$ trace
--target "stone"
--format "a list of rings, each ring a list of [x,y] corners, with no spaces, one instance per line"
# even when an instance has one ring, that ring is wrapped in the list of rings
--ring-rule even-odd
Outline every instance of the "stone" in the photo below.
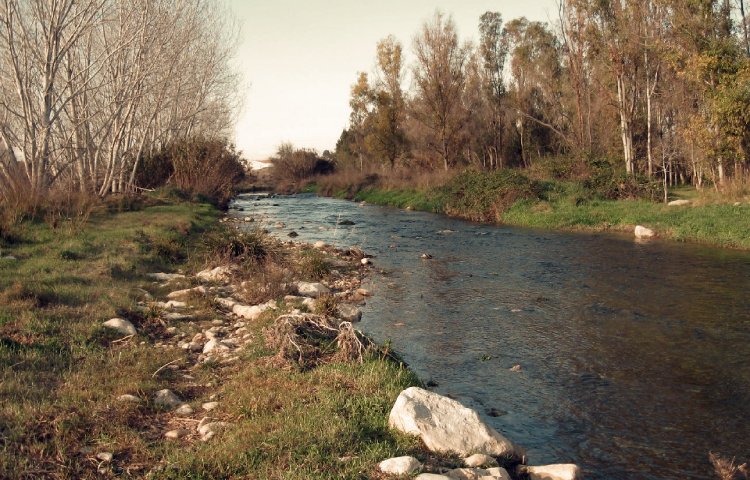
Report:
[[[226,351],[230,350],[231,348],[227,343],[220,341],[215,338],[210,339],[203,347],[202,353],[206,354],[211,352]]]
[[[209,422],[203,424],[198,427],[198,432],[201,436],[205,436],[210,433],[219,433],[225,430],[230,424],[226,422]]]
[[[117,401],[127,403],[140,403],[141,399],[138,397],[134,395],[130,394],[124,394],[117,397]]]
[[[468,467],[494,467],[498,466],[498,462],[495,458],[488,455],[482,454],[474,454],[464,459],[464,464]]]
[[[182,401],[175,393],[168,389],[164,389],[156,392],[154,399],[154,403],[155,405],[173,409],[182,404]]]
[[[188,320],[193,318],[193,316],[185,314],[183,314],[175,312],[172,312],[165,315],[164,314],[164,319],[171,321],[179,321]]]
[[[423,473],[414,478],[416,479],[414,480],[451,480],[451,477],[444,475],[429,473]]]
[[[0,260],[15,261],[18,259],[14,256],[10,255],[2,257],[0,255]]]
[[[173,300],[171,300],[165,303],[164,304],[164,308],[171,309],[178,309],[185,308],[187,307],[187,303],[179,301]]]
[[[574,464],[552,464],[554,465],[534,466],[525,467],[525,470],[530,480],[574,480],[578,479],[580,475],[580,471],[578,466]]]
[[[176,430],[171,430],[166,432],[164,435],[165,438],[175,440],[183,437],[187,435],[188,435],[189,431],[184,429],[174,429]]]
[[[107,463],[111,462],[113,459],[113,454],[110,452],[99,452],[101,453],[97,453],[96,458],[101,461]]]
[[[247,320],[254,320],[258,318],[262,313],[269,309],[277,308],[276,300],[271,300],[263,304],[251,306],[237,304],[232,307],[232,311],[234,314]]]
[[[358,288],[355,292],[355,293],[364,297],[368,297],[373,295],[371,293],[369,290],[362,288]]]
[[[326,248],[327,244],[323,241],[316,241],[313,245],[314,248],[317,249],[322,249]]]
[[[188,296],[192,294],[206,294],[206,288],[202,286],[197,287],[174,291],[168,294],[167,297],[169,299],[175,299],[184,297]]]
[[[296,231],[292,231],[287,235],[291,238],[295,238],[299,236],[299,235]]]
[[[231,310],[238,303],[235,299],[230,297],[226,298],[216,297],[214,300],[217,304],[224,308]]]
[[[222,282],[228,280],[231,276],[232,270],[227,266],[219,266],[212,269],[207,269],[197,273],[196,278],[202,281],[207,282]]]
[[[174,413],[180,416],[189,416],[193,414],[194,413],[194,409],[188,404],[181,404],[174,412]]]
[[[316,298],[320,297],[322,295],[330,293],[330,289],[321,283],[317,282],[309,282],[299,281],[294,284],[295,288],[296,287],[298,294],[305,297]]]
[[[147,274],[148,277],[158,281],[162,281],[169,282],[174,280],[187,278],[182,274],[171,274],[160,272],[156,273],[151,273]]]
[[[388,459],[379,463],[378,468],[384,473],[394,475],[410,475],[416,472],[422,468],[422,464],[415,458],[410,456],[403,456]]]
[[[691,204],[691,200],[680,199],[679,200],[675,200],[668,202],[667,206],[686,206]]]
[[[119,318],[113,318],[103,323],[104,327],[115,330],[120,333],[124,335],[136,335],[137,333],[136,329],[132,323],[126,320]]]
[[[362,314],[361,310],[355,306],[350,304],[339,304],[338,307],[339,319],[350,322],[357,322],[361,320]]]
[[[372,264],[371,260],[368,258],[362,258],[360,261],[363,266],[367,266]]]
[[[343,220],[338,222],[338,225],[347,226],[352,226],[356,223],[350,220]]]
[[[651,238],[655,236],[655,232],[652,229],[638,225],[635,228],[634,233],[636,238],[640,239],[645,238]]]
[[[418,435],[429,449],[436,452],[453,452],[465,457],[477,453],[495,456],[515,455],[515,449],[511,442],[491,427],[481,420],[477,412],[450,398],[416,387],[410,387],[400,393],[389,415],[389,426],[407,434]]]
[[[512,372],[521,372],[522,370],[522,368],[520,364],[517,364],[515,365],[509,369]]]
[[[202,409],[206,411],[210,411],[213,410],[218,407],[219,403],[219,402],[214,401],[212,402],[207,402],[202,404]]]
[[[498,467],[489,469],[475,468],[462,468],[450,470],[447,474],[448,477],[454,480],[511,480],[511,477],[505,469]]]

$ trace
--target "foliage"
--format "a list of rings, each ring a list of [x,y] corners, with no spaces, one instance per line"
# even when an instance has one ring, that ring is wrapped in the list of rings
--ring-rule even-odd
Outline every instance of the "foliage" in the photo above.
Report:
[[[278,190],[284,190],[312,177],[315,175],[325,175],[334,171],[335,166],[331,160],[325,159],[318,155],[316,151],[307,149],[297,149],[288,142],[279,146],[276,156],[271,158],[272,166],[272,173]]]

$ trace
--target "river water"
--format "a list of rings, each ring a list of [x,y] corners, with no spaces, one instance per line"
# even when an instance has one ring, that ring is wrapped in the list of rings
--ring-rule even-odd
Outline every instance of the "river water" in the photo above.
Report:
[[[636,243],[628,236],[573,234],[476,224],[427,213],[398,210],[306,195],[273,198],[241,196],[234,203],[231,215],[253,217],[282,239],[293,229],[301,242],[324,241],[342,247],[357,245],[373,255],[376,273],[368,279],[374,295],[368,301],[360,328],[382,343],[388,340],[416,373],[436,391],[451,396],[478,410],[496,429],[527,451],[530,464],[569,462],[580,464],[588,479],[713,479],[707,454],[712,451],[741,462],[750,460],[750,255],[746,253],[665,242]],[[432,260],[419,259],[422,253],[432,254]],[[355,225],[339,225],[346,219]]]

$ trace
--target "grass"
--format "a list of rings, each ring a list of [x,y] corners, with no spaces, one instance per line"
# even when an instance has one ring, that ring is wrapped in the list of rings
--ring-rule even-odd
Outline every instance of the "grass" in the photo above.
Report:
[[[164,341],[166,325],[155,310],[138,311],[135,304],[149,295],[160,299],[170,290],[191,286],[190,281],[164,288],[145,277],[150,271],[194,272],[225,258],[252,259],[246,288],[281,299],[282,288],[268,288],[271,283],[282,285],[292,273],[316,278],[328,274],[327,261],[316,253],[287,254],[252,234],[238,239],[218,225],[218,211],[207,204],[188,203],[173,199],[147,202],[136,211],[94,213],[84,226],[59,221],[55,229],[45,222],[24,222],[3,238],[2,255],[13,255],[19,260],[0,260],[0,271],[0,478],[137,478],[149,475],[155,478],[359,478],[374,476],[376,462],[395,454],[424,454],[415,440],[391,433],[386,427],[387,413],[400,390],[418,382],[403,366],[374,357],[360,364],[332,363],[304,371],[279,364],[262,340],[262,329],[271,323],[277,310],[248,325],[254,343],[243,351],[239,362],[226,366],[207,363],[183,375],[189,365],[185,350],[157,346]],[[200,404],[218,396],[221,406],[210,416],[232,423],[228,431],[206,443],[194,440],[166,441],[164,431],[182,426],[193,430],[201,414],[185,420],[154,406],[150,401],[155,391],[169,387],[200,412]],[[135,338],[125,338],[101,327],[102,322],[117,315],[133,321],[139,332]],[[210,301],[193,298],[197,320],[209,322],[218,315]],[[116,402],[116,396],[130,393],[146,400],[137,404]],[[110,463],[96,459],[99,452],[113,452],[114,460]],[[177,324],[179,330],[193,336],[187,324]],[[216,247],[217,238],[225,237],[224,249]],[[179,369],[163,368],[170,362]]]
[[[531,179],[516,171],[502,170],[495,173],[464,172],[443,181],[442,185],[413,188],[401,186],[389,187],[386,180],[374,185],[369,184],[360,190],[340,184],[341,179],[328,181],[337,185],[341,196],[358,201],[445,214],[470,220],[536,228],[597,232],[604,231],[630,231],[638,224],[652,228],[660,238],[737,249],[750,249],[750,204],[746,197],[735,193],[746,191],[736,187],[731,195],[723,197],[712,190],[700,193],[689,187],[683,187],[670,191],[670,199],[690,199],[693,205],[687,207],[669,207],[660,202],[643,199],[607,200],[584,181],[545,178]],[[611,181],[605,187],[609,189],[618,187]],[[331,193],[329,189],[317,189],[322,194]]]

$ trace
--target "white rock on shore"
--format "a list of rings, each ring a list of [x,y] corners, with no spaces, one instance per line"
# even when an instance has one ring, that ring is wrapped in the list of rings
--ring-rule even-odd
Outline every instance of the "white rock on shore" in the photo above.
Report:
[[[468,467],[497,467],[498,463],[496,459],[488,455],[482,454],[475,454],[464,459],[464,464]]]
[[[147,274],[148,277],[158,281],[162,281],[169,282],[174,280],[187,278],[182,274],[171,274],[160,272],[155,273],[151,273]]]
[[[418,471],[422,468],[422,464],[415,458],[410,456],[403,456],[388,459],[379,463],[378,468],[384,473],[394,475],[410,475]]]
[[[533,466],[525,467],[525,472],[527,473],[530,480],[576,480],[580,478],[580,470],[578,466],[574,464],[551,464],[553,465],[537,466]]]
[[[477,453],[495,456],[514,454],[515,449],[511,442],[481,420],[476,412],[451,399],[417,387],[410,387],[400,393],[391,411],[389,418],[389,426],[405,433],[419,436],[431,451],[440,452],[454,452],[464,457]]]
[[[168,389],[164,389],[156,392],[154,399],[154,405],[160,406],[172,409],[182,404],[182,401],[175,393]]]
[[[171,292],[167,296],[168,299],[175,299],[185,297],[190,295],[194,293],[201,294],[205,294],[207,290],[202,286],[186,289]]]
[[[636,225],[634,232],[636,238],[640,239],[647,238],[651,238],[655,236],[655,232],[651,229],[640,225]]]
[[[133,324],[126,320],[119,318],[113,318],[105,322],[103,322],[103,326],[107,328],[115,330],[120,333],[124,335],[136,335],[137,331]]]
[[[231,275],[231,268],[226,266],[219,266],[212,269],[207,269],[197,273],[195,276],[198,279],[205,282],[222,282],[228,279]]]
[[[321,283],[315,282],[309,282],[299,281],[294,284],[296,288],[299,295],[312,298],[317,298],[322,295],[330,293],[330,289]]]
[[[667,206],[686,206],[691,204],[691,200],[680,199],[679,200],[675,200],[668,202]]]
[[[362,314],[361,310],[355,306],[350,304],[341,304],[337,306],[340,319],[345,321],[352,322],[357,322],[361,320]]]
[[[511,480],[509,473],[504,469],[500,467],[496,467],[487,469],[475,468],[466,468],[454,469],[448,472],[447,475],[451,480]]]
[[[275,300],[271,300],[263,304],[251,306],[236,304],[232,307],[232,311],[234,314],[247,320],[254,320],[258,318],[262,313],[269,309],[276,308],[277,306]]]

